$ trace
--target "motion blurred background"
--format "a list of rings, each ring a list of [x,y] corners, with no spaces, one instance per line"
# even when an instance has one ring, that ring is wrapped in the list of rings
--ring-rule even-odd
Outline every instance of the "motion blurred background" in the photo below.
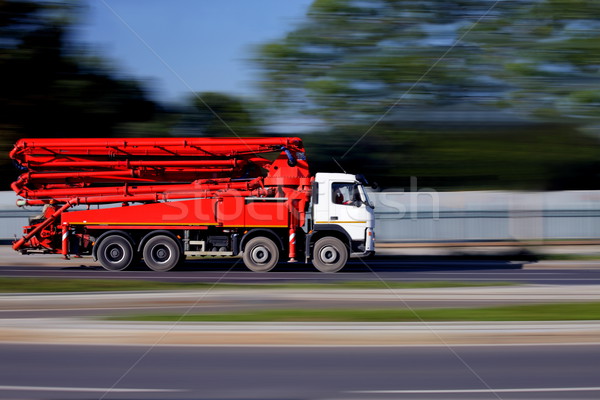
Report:
[[[304,139],[313,170],[336,171],[334,156],[346,170],[362,172],[383,188],[415,190],[410,177],[418,177],[418,188],[427,187],[439,191],[474,190],[600,190],[600,3],[596,0],[385,0],[223,1],[217,11],[211,1],[112,1],[2,0],[0,4],[0,181],[5,191],[18,174],[7,156],[14,142],[20,137],[226,136],[299,135]],[[199,45],[208,40],[218,47],[231,44],[233,26],[248,27],[260,16],[262,22],[279,19],[270,39],[253,43],[235,57],[252,73],[235,89],[215,90],[215,77],[201,72],[200,64],[223,68],[207,51],[200,60],[174,43],[192,38]],[[172,78],[186,89],[177,96],[161,88],[161,77],[143,75],[129,64],[110,58],[110,46],[89,40],[100,14],[113,21],[100,29],[118,29]],[[214,20],[213,31],[199,38],[207,18]],[[296,11],[283,10],[282,2]],[[237,40],[245,40],[241,30]]]

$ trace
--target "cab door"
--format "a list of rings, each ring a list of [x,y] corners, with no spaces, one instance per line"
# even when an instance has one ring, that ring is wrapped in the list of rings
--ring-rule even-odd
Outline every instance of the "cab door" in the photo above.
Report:
[[[366,200],[362,198],[362,192],[359,188],[359,184],[355,182],[334,182],[329,183],[331,184],[330,190],[331,196],[329,200],[329,220],[331,224],[339,225],[345,229],[353,240],[364,240],[365,236],[365,228],[369,219],[369,213],[367,209]]]

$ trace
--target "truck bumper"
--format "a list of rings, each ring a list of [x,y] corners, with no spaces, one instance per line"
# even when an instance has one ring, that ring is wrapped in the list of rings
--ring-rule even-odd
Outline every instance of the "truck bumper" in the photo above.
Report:
[[[350,257],[353,258],[365,258],[370,257],[375,255],[375,251],[371,251],[367,252],[366,251],[364,252],[354,252],[350,254]]]
[[[375,234],[373,228],[367,228],[365,231],[365,239],[362,241],[353,241],[351,257],[366,257],[371,256],[375,254]]]

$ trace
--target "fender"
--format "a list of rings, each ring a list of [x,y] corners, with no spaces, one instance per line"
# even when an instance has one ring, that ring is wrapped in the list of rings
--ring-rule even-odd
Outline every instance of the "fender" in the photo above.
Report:
[[[306,262],[312,258],[312,254],[313,236],[322,237],[327,235],[322,233],[335,231],[338,235],[328,235],[331,236],[335,236],[343,240],[348,248],[352,253],[352,239],[348,233],[345,229],[338,225],[332,224],[315,224],[313,227],[313,232],[306,235],[306,240],[304,243],[304,253],[306,258]]]
[[[239,248],[243,251],[246,243],[249,239],[257,236],[265,236],[275,240],[275,244],[279,246],[282,251],[285,249],[284,244],[280,236],[274,231],[270,229],[256,228],[257,229],[252,229],[242,237]]]
[[[179,247],[182,255],[184,251],[183,243],[177,236],[170,231],[166,230],[155,230],[146,234],[140,241],[137,249],[138,253],[141,253],[146,242],[151,238],[158,235],[162,235],[170,237],[175,240]]]
[[[333,231],[341,233],[346,239],[347,240],[347,244],[351,245],[351,238],[345,229],[338,225],[334,224],[315,224],[313,227],[313,232],[329,231]]]
[[[92,257],[93,261],[97,262],[97,246],[105,237],[113,235],[121,236],[128,240],[132,244],[132,248],[134,248],[135,242],[133,238],[128,232],[120,230],[111,230],[105,232],[98,237],[94,242],[92,249]]]
[[[315,224],[313,227],[313,232],[306,235],[305,248],[305,255],[307,260],[312,258],[312,246],[313,242],[312,237],[316,235],[319,236],[325,236],[319,234],[321,233],[335,231],[338,235],[336,236],[341,236],[345,239],[345,243],[352,252],[352,240],[347,231],[338,225],[332,224]]]

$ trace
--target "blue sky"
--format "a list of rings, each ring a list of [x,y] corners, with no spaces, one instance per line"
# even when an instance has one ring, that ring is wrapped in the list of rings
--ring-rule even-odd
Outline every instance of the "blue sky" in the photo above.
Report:
[[[241,95],[251,95],[255,89],[256,66],[249,62],[253,46],[282,37],[301,21],[313,0],[85,0],[89,7],[78,32],[79,39],[89,44],[126,74],[146,81],[149,88],[159,100],[172,101],[182,100],[191,92],[217,91]]]

